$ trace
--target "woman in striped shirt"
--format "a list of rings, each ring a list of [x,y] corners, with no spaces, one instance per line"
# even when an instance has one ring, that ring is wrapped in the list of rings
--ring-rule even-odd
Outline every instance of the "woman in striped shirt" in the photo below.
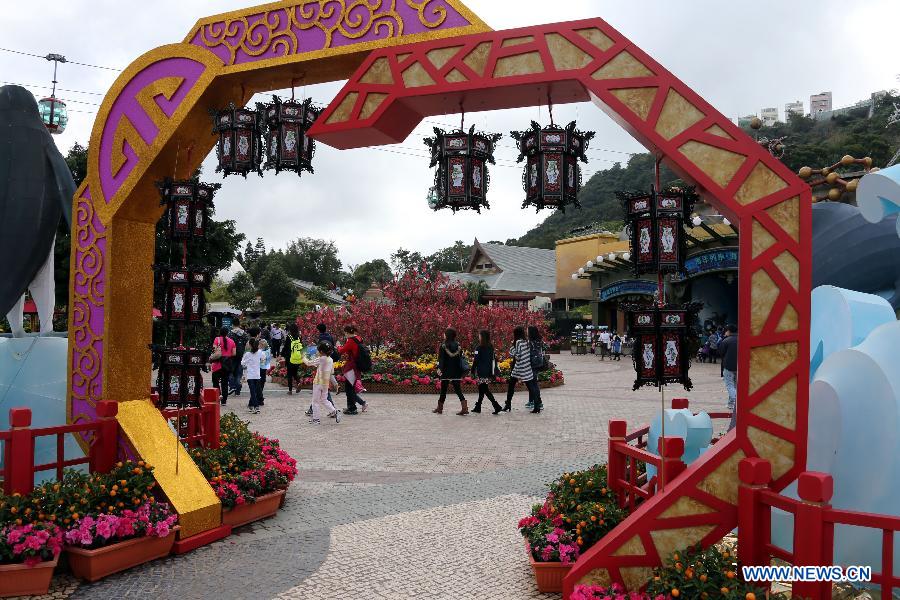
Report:
[[[540,412],[539,404],[535,405],[535,399],[539,397],[537,380],[531,364],[531,345],[526,336],[524,327],[519,326],[514,329],[514,344],[509,353],[514,361],[512,373],[509,379],[506,402],[503,411],[511,411],[511,404],[516,384],[521,380],[529,391],[529,405],[535,407],[532,412]]]

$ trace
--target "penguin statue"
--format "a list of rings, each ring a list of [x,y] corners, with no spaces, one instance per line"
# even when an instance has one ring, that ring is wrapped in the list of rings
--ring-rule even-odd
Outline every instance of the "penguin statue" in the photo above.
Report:
[[[0,226],[3,230],[0,240],[0,314],[5,314],[11,326],[14,337],[24,337],[23,312],[26,290],[30,291],[37,307],[41,325],[41,333],[51,332],[55,296],[54,273],[54,241],[61,214],[71,226],[72,203],[76,187],[68,166],[39,115],[37,102],[30,92],[17,85],[0,86]]]

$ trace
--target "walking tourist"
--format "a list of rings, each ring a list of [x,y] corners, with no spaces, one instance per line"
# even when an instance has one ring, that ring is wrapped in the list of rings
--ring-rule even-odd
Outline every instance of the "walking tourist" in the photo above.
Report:
[[[368,408],[368,404],[359,394],[362,390],[362,374],[359,364],[362,348],[362,342],[354,325],[348,324],[343,328],[345,343],[337,348],[340,353],[345,360],[342,372],[346,380],[345,391],[347,398],[347,408],[344,412],[345,415],[358,415],[357,405],[361,406],[364,413]]]
[[[287,328],[287,332],[285,342],[282,347],[282,357],[284,358],[286,369],[286,376],[289,395],[293,394],[293,385],[295,378],[297,381],[297,391],[300,392],[299,367],[303,360],[303,354],[304,350],[298,327],[295,323],[290,323]]]
[[[613,358],[618,361],[621,360],[622,343],[622,339],[617,333],[613,335],[612,342],[612,348]]]
[[[219,336],[213,341],[213,351],[210,358],[213,386],[220,390],[220,401],[223,406],[227,403],[229,388],[229,379],[232,371],[235,351],[235,342],[228,337],[228,328],[222,327],[219,332]]]
[[[608,353],[610,338],[610,334],[608,329],[604,329],[599,336],[599,348],[601,361]]]
[[[341,423],[341,411],[337,409],[331,400],[329,391],[332,387],[337,388],[337,382],[334,376],[334,362],[331,356],[334,347],[326,341],[320,341],[317,346],[317,356],[313,359],[304,357],[303,361],[305,365],[317,367],[313,380],[312,403],[312,413],[310,423],[317,425],[321,424],[320,417],[323,407],[330,416],[334,416],[336,423]]]
[[[471,412],[476,413],[481,413],[482,400],[487,397],[494,409],[493,415],[497,415],[504,410],[495,399],[489,387],[498,372],[494,349],[490,339],[490,331],[482,330],[479,337],[479,343],[474,352],[472,370],[478,381],[478,398]]]
[[[272,323],[271,328],[270,337],[273,356],[280,356],[281,345],[284,338],[285,332],[277,323]]]
[[[718,343],[718,352],[722,359],[722,372],[728,397],[728,407],[732,414],[728,430],[734,429],[736,422],[736,405],[737,391],[736,387],[737,373],[737,362],[738,346],[737,327],[734,325],[729,325],[725,328],[723,340]]]
[[[462,416],[469,414],[467,401],[462,392],[460,382],[464,372],[469,371],[469,366],[465,362],[461,346],[456,340],[457,334],[454,328],[446,328],[445,333],[445,338],[438,351],[438,373],[441,380],[438,405],[432,412],[438,414],[442,414],[448,388],[452,384],[454,390],[461,403],[461,410],[455,414]]]
[[[245,351],[248,338],[247,334],[240,326],[240,319],[235,317],[228,335],[235,342],[235,357],[234,359],[235,365],[230,378],[231,393],[235,395],[240,395],[242,386],[242,379],[243,365],[242,358]]]
[[[707,339],[707,345],[709,349],[708,354],[709,358],[711,358],[713,364],[717,363],[717,359],[720,355],[718,347],[722,337],[722,332],[712,329]]]
[[[318,342],[325,342],[329,344],[332,349],[332,357],[333,361],[340,360],[340,354],[335,351],[336,342],[331,333],[327,331],[327,325],[323,323],[319,323],[317,326],[318,336]],[[333,401],[330,388],[327,391],[327,400],[333,404]],[[307,412],[307,416],[312,416],[313,412],[312,402]]]
[[[533,409],[534,394],[532,389],[536,384],[534,372],[531,363],[531,349],[526,336],[524,327],[519,326],[514,329],[514,342],[510,352],[513,361],[513,369],[508,381],[507,396],[504,411],[510,412],[516,384],[521,380],[529,391],[529,403]]]
[[[542,411],[543,405],[537,377],[539,370],[544,370],[547,366],[544,361],[543,342],[538,327],[531,325],[528,328],[528,338],[533,375],[532,384],[529,388],[529,404],[532,409],[532,413],[538,414]]]
[[[253,337],[248,342],[248,350],[242,356],[241,363],[244,368],[245,378],[247,382],[250,396],[248,407],[249,412],[253,414],[259,414],[260,410],[260,366],[264,359],[263,354],[260,349],[260,339]]]
[[[250,347],[250,341],[256,339],[258,342],[259,349],[262,354],[262,358],[260,366],[259,402],[260,406],[264,405],[264,389],[266,378],[267,363],[271,359],[266,357],[271,355],[269,345],[262,337],[262,332],[258,326],[254,326],[247,331],[250,337],[245,348],[245,352],[249,351]]]

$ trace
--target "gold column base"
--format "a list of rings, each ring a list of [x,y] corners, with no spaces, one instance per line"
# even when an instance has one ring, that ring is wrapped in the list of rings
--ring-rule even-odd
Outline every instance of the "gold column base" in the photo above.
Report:
[[[184,448],[177,440],[160,411],[147,400],[119,402],[117,419],[122,431],[138,455],[153,467],[156,480],[178,514],[181,528],[179,537],[183,539],[221,526],[221,504],[214,491]]]

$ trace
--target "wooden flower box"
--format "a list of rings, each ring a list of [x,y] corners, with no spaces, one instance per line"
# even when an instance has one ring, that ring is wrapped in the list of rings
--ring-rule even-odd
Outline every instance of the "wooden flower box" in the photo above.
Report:
[[[39,596],[48,594],[54,570],[58,562],[58,556],[52,560],[39,563],[33,566],[28,566],[24,564],[12,564],[0,565],[0,597],[29,596]]]
[[[255,502],[239,505],[227,510],[223,511],[222,524],[237,527],[255,521],[274,516],[282,505],[287,490],[279,490],[274,492],[258,497]]]
[[[527,554],[535,577],[538,590],[543,593],[561,593],[563,590],[563,580],[575,563],[564,564],[560,562],[539,562],[534,560],[527,540],[525,544]]]
[[[71,546],[65,548],[72,573],[78,578],[93,582],[113,574],[156,559],[164,557],[171,553],[179,527],[174,527],[166,537],[147,536],[137,537],[94,549],[88,549]]]

